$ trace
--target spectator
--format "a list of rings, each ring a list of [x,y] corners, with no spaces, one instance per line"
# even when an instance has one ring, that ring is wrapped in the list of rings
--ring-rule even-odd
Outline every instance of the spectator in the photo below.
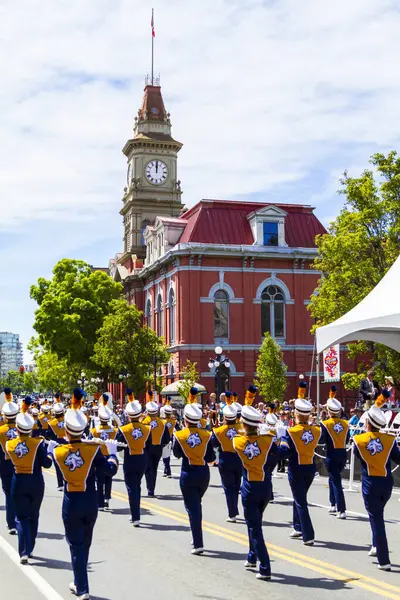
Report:
[[[373,403],[379,394],[379,384],[373,379],[374,375],[374,371],[368,371],[367,376],[360,381],[358,406],[364,405],[364,408],[368,409]]]
[[[360,420],[360,419],[363,414],[363,409],[359,407],[355,407],[355,408],[350,410],[350,414],[352,414],[351,419],[350,417],[349,424],[350,428],[356,426]],[[360,430],[350,429],[350,436],[352,437],[356,434],[360,433]]]
[[[390,376],[386,376],[385,379],[385,389],[390,392],[391,395],[387,402],[380,408],[386,408],[390,409],[395,407],[396,405],[396,400],[395,396],[396,396],[394,385],[394,381],[392,377]]]

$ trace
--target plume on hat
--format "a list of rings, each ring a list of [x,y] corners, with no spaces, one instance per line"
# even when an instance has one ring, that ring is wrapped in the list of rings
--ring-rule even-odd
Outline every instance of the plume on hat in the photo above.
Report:
[[[171,396],[167,396],[165,403],[165,405],[166,405],[170,406],[171,404]]]
[[[189,393],[188,402],[190,404],[196,403],[197,401],[198,390],[196,387],[192,386],[190,389]]]
[[[336,398],[337,390],[336,386],[334,385],[332,385],[330,390],[329,393],[329,398]]]
[[[135,400],[134,394],[132,389],[131,388],[127,388],[126,390],[126,394],[127,396],[128,402],[131,402]]]
[[[255,385],[250,385],[245,395],[245,405],[250,406],[252,405],[255,399],[258,389]]]
[[[391,392],[389,390],[385,389],[383,389],[378,397],[375,402],[375,405],[379,408],[385,404],[391,396]]]
[[[150,389],[146,391],[146,403],[154,401],[153,400],[153,391]]]
[[[232,392],[230,391],[226,391],[228,392],[225,392],[226,399],[226,403],[227,405],[231,405],[233,402],[234,401]]]
[[[302,378],[299,383],[298,390],[298,399],[304,399],[306,395],[307,388],[307,384],[306,383]]]
[[[32,403],[32,399],[30,396],[26,396],[22,401],[21,408],[21,412],[23,413],[27,413]]]
[[[71,408],[76,410],[80,409],[82,405],[83,391],[79,388],[75,388],[72,395],[71,400]]]

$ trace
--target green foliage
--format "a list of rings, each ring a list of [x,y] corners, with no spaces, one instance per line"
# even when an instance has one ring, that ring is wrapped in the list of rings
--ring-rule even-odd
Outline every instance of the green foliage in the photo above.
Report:
[[[259,388],[259,392],[265,402],[272,402],[276,400],[283,401],[287,383],[286,376],[287,368],[283,361],[283,354],[279,346],[275,340],[269,333],[266,333],[258,356],[256,367],[256,378],[255,383]]]
[[[45,351],[56,355],[59,360],[66,360],[69,365],[79,365],[80,369],[89,370],[95,368],[89,359],[93,355],[97,334],[97,330],[102,326],[105,316],[110,313],[111,302],[121,296],[122,290],[121,284],[115,282],[105,273],[101,271],[93,271],[87,263],[79,260],[63,259],[56,264],[53,270],[53,276],[51,280],[39,279],[37,284],[31,287],[30,294],[39,306],[35,313],[34,329],[38,332],[38,341]]]
[[[36,376],[38,381],[38,385],[41,391],[54,393],[58,391],[69,392],[77,385],[77,380],[81,371],[77,365],[71,365],[66,358],[59,359],[55,353],[45,350],[40,344],[38,338],[32,338],[27,348],[33,353],[36,369]]]
[[[191,387],[195,385],[199,380],[200,376],[197,370],[197,363],[187,360],[186,363],[181,372],[181,379],[178,384],[178,390],[180,395],[186,403],[188,399]]]
[[[343,315],[359,303],[377,284],[391,266],[399,254],[400,240],[400,159],[393,150],[386,156],[382,154],[374,154],[370,161],[375,170],[365,170],[359,178],[350,178],[346,172],[341,182],[342,187],[340,191],[346,198],[345,205],[340,214],[330,226],[327,234],[315,238],[320,255],[314,262],[314,268],[321,271],[323,276],[319,283],[317,294],[311,297],[311,303],[308,307],[318,326],[330,323]],[[362,363],[359,367],[360,372],[371,365],[380,374],[389,374],[393,376],[397,384],[400,383],[400,361],[398,353],[380,345],[372,343],[364,343],[350,348],[353,356],[368,352],[370,357],[369,364]]]
[[[32,371],[28,371],[30,372],[25,372],[23,376],[23,381],[24,391],[28,393],[32,393],[38,391],[39,391],[39,385],[38,378],[36,373]]]
[[[133,388],[136,395],[145,390],[146,382],[152,381],[153,359],[156,354],[158,365],[167,362],[169,357],[163,339],[158,337],[152,329],[141,325],[142,313],[133,305],[128,305],[125,300],[113,300],[110,305],[110,313],[105,318],[102,326],[98,331],[97,340],[94,346],[94,353],[91,361],[109,372],[110,380],[118,382],[120,373],[127,373],[126,382],[128,386]]]
[[[4,379],[4,385],[5,385],[11,388],[14,394],[21,394],[25,390],[24,385],[24,374],[17,370],[10,370],[7,375]]]
[[[358,390],[359,388],[360,383],[361,379],[363,376],[362,374],[354,373],[344,373],[341,378],[344,386],[346,390]]]

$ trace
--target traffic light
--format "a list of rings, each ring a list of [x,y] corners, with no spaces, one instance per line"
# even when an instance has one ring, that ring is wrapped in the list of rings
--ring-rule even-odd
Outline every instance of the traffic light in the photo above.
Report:
[[[23,374],[25,370],[24,366],[20,366],[19,370],[21,374]]]

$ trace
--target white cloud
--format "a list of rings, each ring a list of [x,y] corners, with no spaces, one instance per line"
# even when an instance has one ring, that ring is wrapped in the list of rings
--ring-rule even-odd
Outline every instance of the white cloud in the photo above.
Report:
[[[316,203],[325,222],[341,205],[335,193],[338,174],[351,165],[366,165],[369,155],[378,149],[397,147],[400,135],[400,79],[396,76],[400,51],[400,12],[391,0],[337,0],[333,3],[311,0],[204,0],[200,2],[144,0],[1,0],[0,68],[2,85],[0,96],[0,193],[1,211],[0,230],[13,231],[20,255],[30,255],[35,266],[21,275],[27,290],[34,274],[49,270],[60,254],[54,244],[47,245],[44,257],[35,239],[36,220],[63,231],[71,253],[83,247],[75,232],[76,224],[87,226],[92,243],[115,236],[115,252],[119,250],[122,227],[118,214],[125,180],[125,159],[120,150],[131,133],[133,119],[141,100],[144,76],[150,63],[150,17],[152,5],[156,11],[156,71],[161,71],[165,103],[172,116],[174,136],[185,144],[180,156],[180,172],[186,204],[191,205],[202,197],[229,197],[258,192],[273,194],[279,187],[288,186],[291,201],[310,190],[310,203]],[[28,244],[25,235],[29,226],[31,237]],[[313,181],[315,171],[321,175]]]

